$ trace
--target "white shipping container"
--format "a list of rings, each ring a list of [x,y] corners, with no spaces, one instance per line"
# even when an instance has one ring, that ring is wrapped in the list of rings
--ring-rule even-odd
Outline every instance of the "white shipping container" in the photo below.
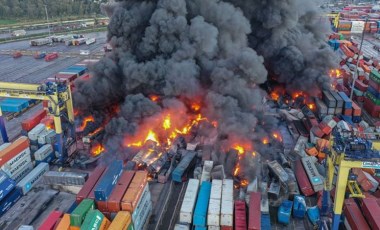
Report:
[[[150,207],[148,206],[152,206],[151,198],[149,192],[149,195],[145,197],[141,204],[140,208],[135,210],[137,215],[136,215],[134,219],[132,219],[133,223],[134,223],[135,227],[144,224],[142,223],[146,221],[143,219],[142,218],[144,217],[146,209]]]
[[[174,228],[174,230],[190,230],[189,226],[187,225],[180,224],[176,224]]]
[[[146,204],[148,205],[146,206],[144,206],[142,210],[142,211],[137,219],[138,219],[138,222],[134,223],[134,229],[137,230],[142,230],[152,209],[152,204],[151,202]]]
[[[1,145],[0,146],[0,151],[4,150],[6,148],[12,144],[10,143],[5,143]]]
[[[49,170],[49,164],[47,163],[42,162],[20,181],[17,185],[17,187],[21,188],[24,195],[31,190],[34,185],[42,178],[43,174]]]
[[[29,156],[30,159],[30,154],[31,152],[28,146],[27,148],[23,150],[18,154],[10,160],[4,164],[4,165],[0,168],[4,170],[5,169],[10,170],[16,166],[14,165],[17,165],[21,159],[22,159],[26,156]]]
[[[368,191],[375,192],[379,186],[379,182],[374,179],[370,174],[364,171],[363,172],[369,181],[373,186],[373,188]]]
[[[41,161],[43,160],[53,152],[53,148],[51,144],[47,144],[43,146],[34,153],[34,158],[37,160]]]
[[[208,172],[211,172],[213,167],[213,161],[204,161],[203,171],[204,170]]]
[[[145,202],[148,200],[150,201],[151,196],[149,188],[149,184],[147,183],[143,189],[143,191],[138,202],[137,203],[135,209],[132,214],[132,219],[135,220],[140,212],[141,212],[141,209]]]
[[[218,226],[208,226],[208,230],[220,230],[220,227]]]
[[[304,147],[305,149],[305,145],[308,141],[308,138],[303,136],[300,136],[298,139],[294,148],[294,152],[301,156],[302,158]]]
[[[199,187],[199,180],[195,179],[190,179],[188,183],[184,198],[182,204],[180,211],[180,216],[179,221],[180,223],[184,223],[191,224],[192,222],[193,211],[194,209],[198,191]]]
[[[222,194],[221,213],[220,225],[223,226],[233,226],[233,205],[234,201],[233,196],[233,180],[229,179],[225,179],[224,181],[223,179]]]
[[[31,163],[31,159],[30,155],[24,155],[24,157],[23,157],[16,162],[11,168],[1,168],[9,177],[13,177],[14,176],[23,170],[28,163]]]
[[[210,199],[209,202],[207,220],[207,225],[218,226],[220,225],[220,211],[221,203],[220,199]]]
[[[42,132],[46,130],[46,128],[44,124],[39,124],[31,130],[28,134],[28,138],[33,141],[37,141],[38,139],[38,135]]]
[[[17,173],[10,178],[13,179],[16,183],[20,182],[23,178],[33,170],[33,163],[31,162],[29,163],[22,168],[22,170],[21,170]]]
[[[317,169],[314,163],[316,161],[312,158],[314,157],[305,157],[301,159],[301,160],[307,174],[310,182],[315,192],[322,191],[324,187],[323,179],[322,177],[317,170]]]
[[[211,176],[210,172],[207,172],[203,170],[202,173],[200,183],[204,182],[205,181],[210,181],[211,177]]]
[[[220,201],[222,194],[222,180],[214,179],[213,181],[212,179],[212,184],[211,188],[210,199],[219,199]]]
[[[262,197],[261,202],[261,213],[265,214],[269,214],[269,205],[268,198],[266,197]]]
[[[29,225],[22,225],[17,229],[20,230],[34,230],[34,227]]]

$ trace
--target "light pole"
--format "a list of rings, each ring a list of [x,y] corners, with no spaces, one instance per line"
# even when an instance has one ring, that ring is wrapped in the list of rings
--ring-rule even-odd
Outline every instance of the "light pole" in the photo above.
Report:
[[[364,37],[365,26],[368,21],[368,16],[365,21],[365,22],[362,33],[360,47],[359,46],[359,51],[357,59],[357,61],[354,73],[354,77],[351,87],[350,99],[352,100],[354,90],[354,86],[356,81],[358,77],[358,68],[360,57],[360,55],[362,48]]]
[[[45,4],[44,7],[45,7],[45,11],[47,20],[48,28],[49,38],[51,35],[50,28],[48,14],[47,8],[47,4]]]

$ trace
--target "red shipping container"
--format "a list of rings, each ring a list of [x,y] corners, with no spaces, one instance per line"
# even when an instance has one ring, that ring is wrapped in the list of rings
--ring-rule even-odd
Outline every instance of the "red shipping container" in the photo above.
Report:
[[[36,125],[40,123],[40,121],[47,115],[46,110],[40,110],[34,114],[29,118],[21,122],[22,129],[28,132],[33,129]]]
[[[321,129],[323,133],[327,135],[331,133],[332,129],[332,128],[323,122],[320,122],[319,124],[319,128]]]
[[[353,116],[361,116],[361,108],[354,102],[352,102],[353,114]]]
[[[111,194],[108,201],[107,206],[109,212],[117,212],[121,210],[121,201],[128,187],[132,180],[134,175],[134,171],[127,171],[123,172],[117,184],[115,185],[114,189]]]
[[[40,226],[38,229],[39,230],[53,230],[55,225],[60,218],[63,214],[62,212],[58,211],[54,211],[49,214],[49,215],[45,220]]]
[[[344,109],[343,115],[344,114],[346,116],[352,116],[353,109]]]
[[[235,230],[246,230],[247,228],[246,210],[246,206],[244,201],[241,201],[237,200],[234,205],[235,213]]]
[[[48,105],[49,101],[44,100],[43,102],[43,106],[44,108],[48,108]]]
[[[91,75],[88,73],[86,73],[78,78],[81,80],[87,80],[91,78]]]
[[[359,77],[358,75],[358,80],[356,81],[361,82],[365,80],[365,76],[361,75]],[[361,88],[357,88],[356,86],[356,88],[363,92],[365,91],[361,90],[359,89]],[[355,87],[356,85],[358,83],[355,83]]]
[[[347,222],[351,228],[353,230],[370,230],[370,229],[361,211],[358,206],[352,198],[348,199],[346,199],[344,203],[344,208],[343,212]]]
[[[22,151],[28,148],[29,148],[29,140],[27,137],[23,136],[22,136],[19,138],[10,145],[4,149],[0,151],[0,167],[2,166],[10,160],[17,155]]]
[[[377,91],[380,91],[380,84],[379,84],[371,79],[370,78],[368,82],[369,86],[370,86]]]
[[[249,215],[248,226],[248,230],[260,230],[261,228],[261,193],[256,192],[252,192],[250,193],[249,210]]]
[[[106,212],[108,211],[107,206],[107,202],[105,201],[95,201],[97,209],[102,212]]]
[[[364,92],[366,92],[368,88],[368,85],[364,84],[362,81],[356,80],[355,83],[355,87],[361,91]]]
[[[219,229],[224,230],[233,230],[233,227],[229,226],[221,226],[221,228]]]
[[[316,194],[315,193],[311,185],[305,170],[300,159],[298,159],[295,164],[295,173],[299,187],[302,193],[306,196],[310,196],[314,194]]]
[[[311,133],[312,131],[314,135],[320,138],[322,138],[324,135],[323,131],[317,126],[313,126],[311,130]]]
[[[374,230],[380,230],[380,217],[379,219],[380,211],[380,206],[372,199],[365,198],[361,201],[363,202],[362,209],[364,216],[367,220],[370,227]]]
[[[93,172],[90,175],[88,179],[85,183],[82,188],[79,192],[76,197],[76,203],[79,204],[83,199],[87,198],[92,190],[95,186],[101,176],[104,172],[106,168],[105,166],[97,166]]]
[[[55,78],[60,79],[65,79],[69,81],[70,82],[74,81],[78,76],[77,74],[71,73],[59,73],[55,75]]]
[[[379,189],[374,193],[373,194],[376,198],[380,199],[380,189]]]

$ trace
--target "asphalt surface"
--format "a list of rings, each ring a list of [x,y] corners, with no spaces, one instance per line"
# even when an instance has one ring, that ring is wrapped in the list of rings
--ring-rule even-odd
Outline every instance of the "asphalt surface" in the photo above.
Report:
[[[42,29],[30,30],[26,30],[26,35],[39,34],[44,33],[48,33],[49,31],[47,27],[46,29]],[[12,30],[10,30],[10,32],[5,33],[1,33],[0,35],[0,39],[5,38],[9,38],[13,37],[11,35]]]

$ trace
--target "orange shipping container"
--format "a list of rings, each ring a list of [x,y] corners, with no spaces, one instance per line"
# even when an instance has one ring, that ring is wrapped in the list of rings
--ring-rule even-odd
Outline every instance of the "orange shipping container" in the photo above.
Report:
[[[70,215],[68,214],[64,214],[58,225],[55,229],[56,230],[70,230]]]
[[[310,156],[317,156],[318,154],[318,152],[316,148],[314,147],[306,149],[307,154]]]
[[[115,230],[126,229],[131,223],[131,216],[130,212],[126,211],[119,211],[109,227],[108,230]]]
[[[19,138],[6,148],[0,151],[0,167],[10,160],[22,151],[29,147],[29,141],[27,137],[23,136]]]
[[[111,223],[107,218],[103,218],[103,220],[99,228],[99,230],[105,230],[109,229],[109,227]]]
[[[80,230],[80,227],[76,226],[70,226],[70,230]]]
[[[128,189],[124,195],[121,202],[121,207],[123,211],[128,211],[133,212],[142,194],[144,188],[147,182],[147,172],[143,171],[137,171]]]

